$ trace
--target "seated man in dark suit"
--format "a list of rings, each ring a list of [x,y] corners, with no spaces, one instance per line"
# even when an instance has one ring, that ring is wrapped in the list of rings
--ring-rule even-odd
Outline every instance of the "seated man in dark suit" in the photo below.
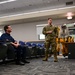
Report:
[[[16,64],[19,65],[25,65],[23,64],[28,63],[30,62],[26,61],[25,56],[26,58],[26,48],[25,47],[20,45],[19,43],[14,40],[14,39],[10,34],[12,31],[12,29],[10,25],[6,25],[5,27],[4,25],[4,31],[6,32],[1,35],[1,40],[5,42],[10,42],[10,44],[8,44],[8,49],[10,50],[14,50],[12,51],[16,52]]]

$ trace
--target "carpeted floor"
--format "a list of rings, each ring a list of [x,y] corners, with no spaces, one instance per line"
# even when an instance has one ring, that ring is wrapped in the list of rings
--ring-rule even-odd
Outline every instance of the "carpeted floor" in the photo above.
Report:
[[[14,62],[10,63],[9,63],[5,65],[4,64],[0,65],[0,75],[75,75],[75,59],[66,59],[61,56],[58,56],[58,60],[60,61],[56,62],[53,62],[53,57],[49,58],[49,60],[47,61],[42,61],[42,58],[32,59],[27,60],[31,62],[29,64],[25,64],[24,66],[17,65],[16,66]]]

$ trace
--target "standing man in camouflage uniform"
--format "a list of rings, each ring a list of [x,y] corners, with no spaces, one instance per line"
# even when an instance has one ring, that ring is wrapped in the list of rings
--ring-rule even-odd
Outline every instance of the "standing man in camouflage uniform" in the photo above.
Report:
[[[52,25],[52,19],[50,18],[48,18],[48,25],[44,27],[42,32],[45,36],[45,49],[46,47],[45,54],[45,59],[44,57],[43,61],[48,61],[48,58],[49,48],[51,44],[52,51],[54,55],[54,62],[57,62],[58,61],[57,56],[56,44],[56,40],[55,39],[57,35],[57,28]]]

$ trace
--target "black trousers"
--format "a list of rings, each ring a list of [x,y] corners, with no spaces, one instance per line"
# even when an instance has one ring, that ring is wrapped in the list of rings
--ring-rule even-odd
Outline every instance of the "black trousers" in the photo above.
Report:
[[[8,46],[8,52],[9,50],[13,51],[16,57],[15,57],[17,61],[25,60],[26,56],[26,47],[24,46],[19,45],[17,48],[10,44]]]

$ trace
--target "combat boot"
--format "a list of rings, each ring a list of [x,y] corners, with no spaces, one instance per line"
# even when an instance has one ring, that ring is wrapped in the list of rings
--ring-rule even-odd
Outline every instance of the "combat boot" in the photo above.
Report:
[[[48,61],[48,53],[49,52],[45,51],[45,59],[44,57],[43,61]]]
[[[56,58],[55,57],[54,62],[58,62],[58,59]]]
[[[54,53],[54,62],[58,62],[57,53]]]
[[[42,59],[44,60],[42,61],[48,61],[48,58],[46,57]]]

